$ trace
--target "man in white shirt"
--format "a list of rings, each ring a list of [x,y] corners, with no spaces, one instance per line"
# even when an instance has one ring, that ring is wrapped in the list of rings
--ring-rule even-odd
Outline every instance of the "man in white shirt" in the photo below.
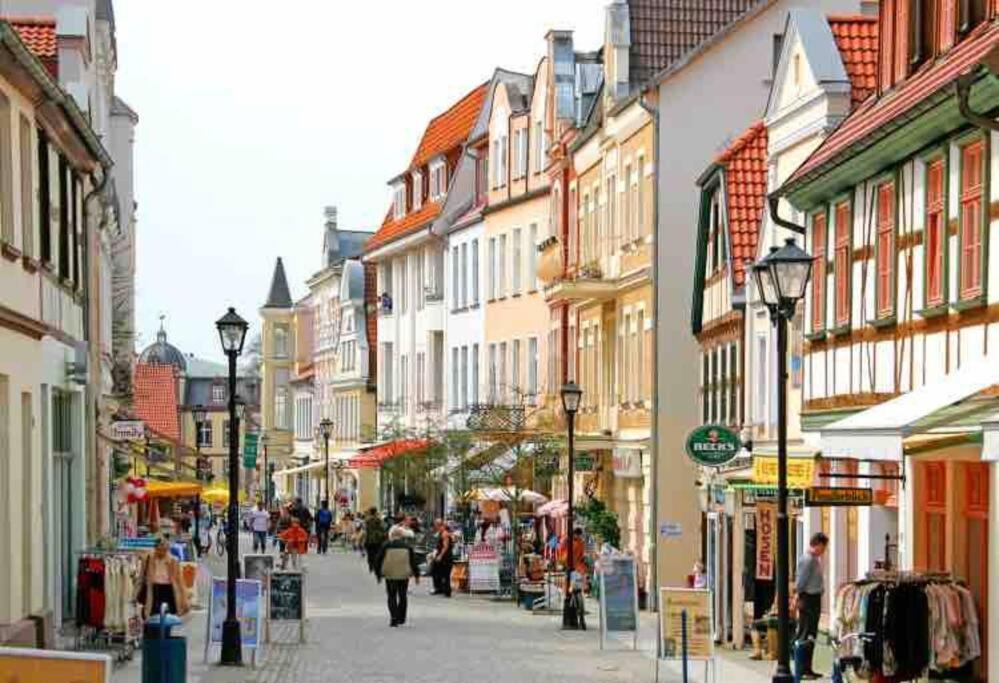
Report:
[[[268,512],[264,508],[264,502],[258,501],[256,509],[250,511],[249,516],[250,528],[253,534],[253,551],[258,552],[258,546],[261,553],[266,552],[266,547],[267,533],[269,528],[270,516]]]

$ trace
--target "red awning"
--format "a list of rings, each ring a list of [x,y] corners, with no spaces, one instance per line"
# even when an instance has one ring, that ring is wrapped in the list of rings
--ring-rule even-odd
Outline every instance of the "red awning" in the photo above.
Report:
[[[432,442],[428,439],[400,439],[370,447],[348,461],[348,467],[355,468],[378,468],[385,462],[393,458],[427,448]]]

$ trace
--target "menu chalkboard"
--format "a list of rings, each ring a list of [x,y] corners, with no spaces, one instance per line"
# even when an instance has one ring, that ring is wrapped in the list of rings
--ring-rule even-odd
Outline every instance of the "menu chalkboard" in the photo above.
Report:
[[[601,602],[604,632],[636,632],[638,626],[636,572],[634,558],[626,556],[601,558],[600,562]]]
[[[288,572],[278,571],[271,574],[270,587],[270,619],[277,621],[283,620],[294,621],[299,621],[303,619],[303,575],[299,572]]]

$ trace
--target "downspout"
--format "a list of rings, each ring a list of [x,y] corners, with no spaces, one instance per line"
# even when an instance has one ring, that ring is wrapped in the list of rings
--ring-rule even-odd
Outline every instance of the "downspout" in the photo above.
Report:
[[[659,506],[658,496],[659,488],[659,464],[660,454],[658,434],[659,396],[658,388],[659,374],[659,326],[660,322],[658,264],[660,139],[660,119],[658,107],[649,105],[646,101],[646,94],[654,91],[642,89],[637,100],[642,109],[646,111],[652,119],[653,129],[653,148],[652,152],[653,174],[653,205],[652,209],[653,229],[651,275],[653,285],[652,292],[652,312],[654,324],[654,343],[652,363],[653,377],[651,396],[652,406],[651,435],[651,453],[650,474],[651,478],[652,538],[651,588],[647,596],[647,604],[650,610],[658,610],[658,580]],[[657,637],[656,642],[657,661],[662,655],[662,639]],[[641,184],[645,169],[638,169]]]
[[[959,112],[962,118],[972,125],[984,130],[999,132],[999,122],[990,117],[983,115],[972,110],[970,104],[971,87],[976,79],[976,74],[972,71],[958,77],[955,83],[955,87]]]
[[[777,225],[803,236],[805,235],[805,228],[779,216],[778,212],[779,204],[779,196],[776,191],[771,193],[767,196],[770,218]]]

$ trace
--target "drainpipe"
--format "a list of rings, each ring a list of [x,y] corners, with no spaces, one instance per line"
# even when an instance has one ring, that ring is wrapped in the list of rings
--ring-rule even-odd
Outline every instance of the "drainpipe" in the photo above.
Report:
[[[778,215],[779,201],[779,196],[776,191],[768,195],[767,200],[769,208],[769,213],[771,218],[775,224],[803,236],[805,235],[805,228],[783,218]]]
[[[983,130],[999,132],[999,122],[990,117],[983,115],[972,110],[970,104],[971,87],[976,78],[976,72],[972,71],[958,77],[955,83],[955,87],[960,115],[967,122]]]
[[[658,390],[659,372],[659,327],[660,321],[658,280],[659,264],[658,257],[660,140],[659,111],[657,105],[649,105],[646,101],[646,94],[656,91],[650,89],[639,92],[638,103],[652,118],[653,128],[653,148],[652,152],[653,174],[653,205],[652,210],[653,230],[651,277],[653,284],[652,297],[653,320],[655,328],[652,364],[653,374],[652,392],[651,449],[650,475],[651,479],[652,535],[651,591],[647,594],[647,603],[650,610],[658,610],[658,551],[659,535],[658,528],[659,520],[658,481],[660,452],[658,437],[659,394]],[[662,647],[661,638],[656,637],[657,660],[662,656]],[[644,169],[639,169],[639,182],[643,181]]]

